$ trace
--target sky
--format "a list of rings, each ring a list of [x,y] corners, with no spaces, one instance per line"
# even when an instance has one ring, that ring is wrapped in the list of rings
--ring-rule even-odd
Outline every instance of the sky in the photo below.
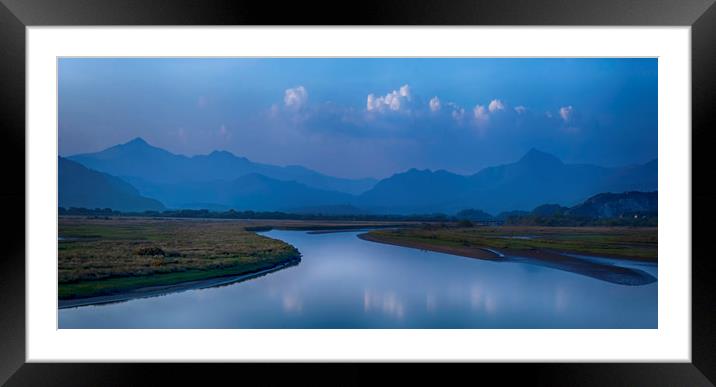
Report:
[[[484,167],[516,161],[532,147],[553,154],[566,162],[616,166],[648,162],[657,157],[657,58],[108,58],[61,58],[58,65],[59,151],[61,156],[98,151],[140,136],[153,145],[184,155],[206,154],[216,150],[226,150],[254,161],[279,165],[302,165],[333,176],[353,178],[371,177],[382,178],[412,168],[450,171],[469,175]]]

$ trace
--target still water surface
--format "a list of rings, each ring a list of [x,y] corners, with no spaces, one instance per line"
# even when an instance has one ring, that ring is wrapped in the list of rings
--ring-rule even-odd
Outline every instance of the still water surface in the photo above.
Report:
[[[317,233],[273,230],[262,234],[291,243],[303,253],[300,264],[254,279],[221,287],[193,290],[118,303],[59,310],[59,328],[657,328],[657,282],[639,286],[620,285],[578,274],[526,263],[487,261],[370,242],[357,238],[359,232]],[[611,264],[638,269],[657,277],[657,265],[606,259]]]

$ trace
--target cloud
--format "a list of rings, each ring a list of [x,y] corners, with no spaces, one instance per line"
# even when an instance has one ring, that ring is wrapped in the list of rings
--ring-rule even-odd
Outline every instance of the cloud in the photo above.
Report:
[[[447,102],[446,104],[445,102],[445,107],[451,111],[451,115],[453,119],[459,122],[463,120],[465,115],[465,109],[458,105],[452,102]]]
[[[408,84],[401,86],[398,90],[394,90],[384,96],[376,96],[373,94],[369,94],[367,98],[366,107],[366,111],[373,111],[382,112],[387,110],[394,111],[399,111],[407,105],[406,102],[411,100],[411,91]]]
[[[570,106],[562,107],[560,108],[559,113],[560,117],[562,118],[565,123],[569,121],[573,113],[573,108],[570,104]]]
[[[410,96],[410,88],[408,84],[401,86],[399,91],[401,96],[409,98]]]
[[[489,112],[491,113],[495,112],[499,110],[504,110],[505,106],[504,106],[503,102],[498,99],[494,99],[489,103],[488,108]]]
[[[513,129],[517,130],[526,126],[535,127],[546,118],[523,105],[513,105],[499,98],[496,98],[464,108],[456,103],[434,95],[430,98],[423,98],[413,90],[408,83],[399,87],[389,88],[389,92],[382,94],[371,93],[367,95],[364,108],[357,106],[353,107],[332,102],[311,101],[308,105],[308,91],[302,86],[286,89],[284,99],[284,107],[280,103],[272,106],[266,114],[276,125],[282,125],[316,135],[337,136],[348,135],[366,137],[389,137],[414,136],[424,132],[429,133],[437,127],[443,128],[446,132],[456,136],[460,133],[473,133],[464,129],[468,126],[477,129],[477,133],[483,137],[489,134],[488,129],[494,129],[495,136],[503,135]],[[551,107],[551,111],[542,111],[553,124],[564,120],[568,127],[579,121],[577,113],[570,105],[561,108],[557,105]]]
[[[429,100],[429,107],[432,112],[435,112],[440,110],[441,108],[441,103],[438,97],[436,96]]]
[[[297,110],[301,109],[306,103],[308,98],[308,93],[304,86],[298,86],[298,87],[286,89],[284,95],[284,100],[285,106],[292,109]]]
[[[474,118],[479,122],[484,122],[488,120],[489,119],[488,110],[485,106],[481,105],[476,105],[474,109],[473,108]]]
[[[464,108],[458,107],[456,107],[452,112],[452,116],[455,120],[460,121],[464,118],[465,114],[465,112]]]

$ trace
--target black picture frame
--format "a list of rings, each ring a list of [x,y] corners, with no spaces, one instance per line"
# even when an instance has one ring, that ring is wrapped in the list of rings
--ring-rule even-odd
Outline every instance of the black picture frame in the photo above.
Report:
[[[178,382],[208,385],[230,380],[249,380],[246,375],[261,375],[265,384],[285,384],[305,380],[313,384],[345,385],[384,382],[406,384],[411,379],[427,382],[456,383],[461,380],[516,382],[555,386],[563,385],[698,386],[716,384],[716,294],[711,276],[716,272],[716,259],[710,256],[705,240],[710,232],[709,223],[716,213],[716,191],[709,182],[716,126],[714,107],[716,102],[716,9],[713,0],[552,0],[537,2],[511,0],[475,0],[431,1],[383,0],[372,3],[356,2],[312,3],[306,2],[284,3],[219,0],[157,0],[153,1],[133,0],[0,0],[0,107],[4,150],[0,153],[3,181],[0,191],[7,226],[3,238],[3,253],[0,257],[0,382],[9,385],[71,385],[75,386],[136,385]],[[473,364],[443,365],[439,371],[425,365],[381,364],[337,364],[330,367],[320,364],[104,364],[26,363],[25,338],[25,169],[20,166],[25,157],[25,52],[26,26],[143,25],[324,25],[566,25],[691,26],[692,92],[692,258],[692,363],[560,364]]]

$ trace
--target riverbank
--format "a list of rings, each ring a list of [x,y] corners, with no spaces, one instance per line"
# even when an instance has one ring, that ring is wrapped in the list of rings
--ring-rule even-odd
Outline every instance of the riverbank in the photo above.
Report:
[[[183,220],[128,219],[124,218],[109,219],[69,218],[60,217],[58,245],[58,299],[63,300],[122,295],[140,289],[152,288],[163,291],[181,286],[185,283],[246,275],[281,267],[300,258],[300,252],[288,243],[263,236],[245,229],[246,224],[239,222]]]
[[[189,290],[209,288],[223,286],[263,276],[268,274],[300,263],[300,257],[296,257],[278,265],[251,273],[247,273],[240,275],[231,275],[215,277],[199,280],[187,281],[166,285],[156,285],[138,288],[128,289],[121,293],[81,298],[69,299],[58,299],[58,308],[63,309],[91,305],[95,305],[127,301],[133,299],[153,297],[161,295]]]
[[[475,238],[471,240],[464,237],[465,231],[460,229],[442,230],[438,233],[434,230],[428,231],[416,229],[404,230],[376,230],[358,235],[359,238],[368,241],[467,257],[494,261],[517,262],[532,264],[575,273],[617,284],[634,286],[648,284],[656,281],[655,277],[641,270],[620,266],[614,259],[638,262],[655,262],[642,256],[635,258],[600,255],[599,257],[612,258],[609,262],[600,262],[576,257],[569,254],[587,254],[592,253],[593,249],[586,251],[565,251],[535,247],[515,248],[504,242],[490,242],[488,237],[482,245]],[[555,242],[551,244],[543,239],[539,243],[554,246],[560,245]],[[492,235],[496,238],[505,239],[503,235]],[[514,239],[521,242],[530,239]],[[478,230],[466,232],[482,233]]]
[[[110,301],[181,290],[204,284],[219,283],[229,278],[252,278],[253,273],[268,273],[299,262],[301,254],[296,248],[286,243],[256,233],[273,229],[298,230],[313,230],[321,232],[367,228],[408,227],[413,224],[406,222],[372,222],[276,220],[157,219],[120,217],[110,218],[63,216],[59,219],[58,252],[58,295],[61,305],[72,305]]]

